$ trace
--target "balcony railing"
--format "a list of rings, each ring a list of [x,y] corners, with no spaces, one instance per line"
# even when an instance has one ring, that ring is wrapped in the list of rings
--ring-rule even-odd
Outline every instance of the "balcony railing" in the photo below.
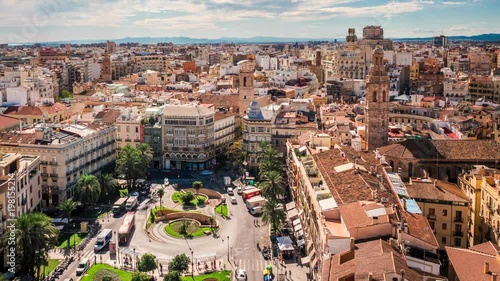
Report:
[[[461,231],[454,231],[453,234],[453,236],[457,236],[462,237],[463,236],[463,232]]]
[[[50,165],[57,165],[57,161],[50,161]]]
[[[50,177],[58,177],[58,174],[56,173],[52,173],[51,172]]]
[[[42,172],[41,175],[43,177],[48,177],[48,173],[46,173]]]
[[[461,222],[459,223],[463,222],[463,217],[455,217],[454,222]]]
[[[434,215],[429,215],[426,217],[430,220],[436,220],[436,216]]]
[[[45,160],[41,160],[40,163],[42,164],[46,164],[49,162]]]

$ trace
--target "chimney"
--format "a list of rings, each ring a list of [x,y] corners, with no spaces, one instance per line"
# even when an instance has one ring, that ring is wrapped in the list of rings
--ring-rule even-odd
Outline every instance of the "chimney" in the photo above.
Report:
[[[489,264],[490,263],[485,261],[484,264],[484,273],[487,274],[490,272]]]
[[[355,249],[355,240],[352,236],[350,239],[350,251],[354,253]]]
[[[492,273],[491,281],[497,281],[497,273]]]
[[[405,281],[405,270],[403,269],[400,270],[401,277],[401,281]]]
[[[368,274],[368,281],[372,281],[373,275],[372,271],[371,273],[370,271]]]

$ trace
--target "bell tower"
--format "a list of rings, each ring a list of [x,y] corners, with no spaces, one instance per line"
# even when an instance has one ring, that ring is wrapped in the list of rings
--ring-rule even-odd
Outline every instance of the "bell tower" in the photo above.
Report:
[[[248,60],[238,62],[239,70],[239,113],[241,117],[247,114],[248,108],[250,104],[254,99],[255,94],[254,91],[254,66],[252,62]]]
[[[388,145],[388,138],[389,120],[388,116],[389,106],[389,78],[386,72],[383,60],[384,60],[384,51],[378,47],[373,51],[373,65],[369,74],[367,77],[366,98],[366,132],[367,150],[375,150],[380,147]]]

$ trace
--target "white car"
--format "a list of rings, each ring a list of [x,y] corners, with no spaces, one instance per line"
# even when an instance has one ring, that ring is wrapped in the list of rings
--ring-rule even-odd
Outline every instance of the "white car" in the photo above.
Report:
[[[235,197],[233,196],[231,196],[230,200],[232,204],[237,204],[237,201]]]
[[[239,269],[241,270],[237,270],[236,276],[236,280],[239,281],[247,281],[247,274],[245,270]]]
[[[241,195],[243,192],[243,191],[242,187],[238,187],[237,189],[237,193]]]

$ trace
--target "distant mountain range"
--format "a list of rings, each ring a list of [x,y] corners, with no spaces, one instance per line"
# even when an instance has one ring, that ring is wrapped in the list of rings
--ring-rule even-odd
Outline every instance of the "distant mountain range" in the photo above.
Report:
[[[216,39],[182,37],[129,37],[111,40],[118,44],[125,43],[154,44],[164,42],[170,42],[174,44],[204,44],[227,43],[292,43],[299,42],[322,41],[332,42],[336,40],[339,42],[346,40],[342,38],[295,38],[258,36],[249,38],[237,37],[223,37]],[[500,41],[500,34],[480,34],[482,35],[466,36],[448,36],[449,41]],[[69,40],[67,41],[45,42],[40,42],[39,44],[46,46],[66,44],[89,44],[106,42],[106,40]],[[395,41],[431,41],[432,37],[425,37],[423,38],[390,38]],[[30,45],[35,43],[25,43]],[[23,45],[21,44],[11,44],[14,45]]]

